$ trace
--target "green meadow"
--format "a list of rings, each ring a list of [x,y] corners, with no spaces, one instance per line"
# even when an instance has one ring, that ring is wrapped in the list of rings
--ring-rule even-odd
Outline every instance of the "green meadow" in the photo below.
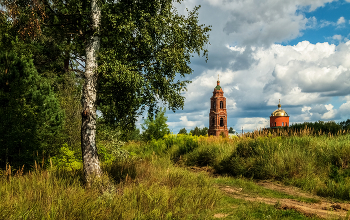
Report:
[[[118,151],[111,151],[108,140],[100,140],[98,145],[102,152],[100,156],[104,173],[103,177],[90,188],[85,188],[83,179],[82,162],[66,146],[62,147],[62,158],[49,158],[37,163],[29,170],[9,166],[0,173],[0,219],[212,219],[216,218],[229,219],[318,219],[318,216],[308,217],[294,210],[282,210],[264,203],[246,201],[226,194],[219,188],[224,185],[242,188],[244,193],[269,198],[290,198],[309,203],[317,203],[318,200],[292,196],[258,186],[255,181],[264,180],[277,181],[285,185],[295,186],[308,193],[326,198],[330,201],[345,202],[350,201],[350,170],[349,166],[350,154],[350,135],[344,132],[337,135],[314,135],[308,129],[300,132],[258,131],[239,137],[228,138],[185,135],[166,135],[161,139],[144,142],[135,142],[119,143]]]

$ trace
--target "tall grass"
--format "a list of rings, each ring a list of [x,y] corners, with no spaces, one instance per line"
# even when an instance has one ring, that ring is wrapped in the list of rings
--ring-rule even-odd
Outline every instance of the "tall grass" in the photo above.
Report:
[[[217,174],[233,176],[241,176],[253,179],[273,179],[297,186],[321,196],[326,196],[350,201],[350,135],[346,133],[339,133],[338,135],[314,134],[309,130],[285,133],[279,131],[258,131],[238,137],[231,138],[213,137],[196,137],[188,135],[168,135],[160,140],[153,140],[147,143],[139,142],[131,142],[122,147],[128,151],[130,156],[121,160],[106,159],[103,165],[104,175],[95,185],[88,189],[84,187],[82,170],[73,166],[50,167],[42,170],[37,163],[32,172],[24,173],[22,168],[15,171],[9,166],[4,170],[0,171],[0,219],[160,219],[210,219],[212,215],[212,210],[218,208],[223,197],[207,174],[191,172],[183,166],[211,166]]]
[[[137,148],[140,155],[157,155],[170,157],[174,163],[187,166],[209,166],[213,167],[216,173],[224,175],[239,176],[256,179],[273,179],[297,186],[321,196],[324,196],[347,200],[350,200],[350,135],[346,132],[340,132],[336,135],[316,133],[311,129],[307,129],[297,131],[287,130],[267,130],[257,131],[234,138],[208,137],[195,137],[188,135],[170,135],[161,140],[150,142]],[[129,146],[129,150],[137,149]]]
[[[82,180],[82,170],[39,170],[25,174],[10,175],[9,169],[0,176],[0,219],[129,219],[181,219],[190,217],[194,219],[204,219],[207,210],[214,208],[220,197],[218,191],[214,188],[206,175],[191,173],[187,170],[174,167],[168,158],[151,161],[137,159],[126,162],[112,163],[104,167],[105,173],[99,184],[89,189],[84,188]]]
[[[350,139],[350,135],[344,135],[331,138],[326,136],[314,137],[308,136],[298,137],[296,136],[292,137],[260,138],[243,140],[237,144],[236,150],[230,155],[215,165],[217,172],[237,176],[241,175],[247,177],[259,179],[277,179],[289,184],[293,184],[322,196],[328,196],[336,198],[350,200],[350,172],[349,167],[350,147],[349,143]]]

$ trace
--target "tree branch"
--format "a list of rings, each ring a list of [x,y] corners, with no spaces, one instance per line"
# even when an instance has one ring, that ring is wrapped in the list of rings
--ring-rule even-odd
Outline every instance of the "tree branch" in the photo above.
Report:
[[[83,71],[78,69],[70,68],[69,70],[74,72],[78,72],[78,73],[82,74],[86,73]]]
[[[84,68],[85,68],[85,66],[79,62],[80,61],[75,60],[76,62]],[[77,59],[78,59],[78,58],[77,57]],[[84,61],[83,60],[83,62],[84,62]]]

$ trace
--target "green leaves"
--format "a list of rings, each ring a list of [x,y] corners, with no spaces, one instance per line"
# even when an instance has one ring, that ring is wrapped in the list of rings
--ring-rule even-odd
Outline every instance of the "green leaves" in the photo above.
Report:
[[[193,130],[190,131],[190,133],[194,136],[204,136],[208,134],[208,128],[206,127],[202,128],[202,129],[196,126]]]
[[[167,124],[166,125],[167,119],[164,115],[166,111],[165,108],[161,108],[156,115],[155,118],[151,117],[146,118],[141,126],[144,131],[142,135],[143,135],[144,140],[149,141],[153,139],[159,139],[164,137],[165,135],[170,133],[170,131]]]
[[[48,156],[56,151],[57,141],[58,134],[62,127],[64,118],[64,114],[60,107],[57,99],[47,81],[38,74],[30,57],[6,51],[0,51],[0,73],[4,73],[7,68],[7,74],[0,74],[0,119],[1,123],[0,128],[0,164],[10,163],[12,165],[20,165],[34,163],[34,159],[39,160],[33,156],[39,152]]]
[[[178,76],[183,77],[193,72],[190,66],[190,57],[194,53],[206,55],[207,51],[203,51],[204,45],[209,42],[207,32],[211,29],[202,25],[198,25],[198,6],[187,17],[178,14],[170,0],[136,2],[132,4],[125,0],[115,4],[105,4],[102,9],[101,42],[101,52],[99,58],[99,82],[98,105],[104,116],[108,118],[110,122],[122,125],[134,123],[138,115],[147,108],[151,116],[157,108],[158,103],[162,102],[174,111],[183,107],[184,101],[182,94],[186,89],[186,85],[191,81],[185,80],[181,81]]]
[[[186,135],[187,134],[187,130],[185,128],[181,128],[183,129],[180,129],[178,134],[185,134]]]
[[[131,2],[127,0],[116,1],[108,0],[99,2],[102,14],[100,29],[101,44],[98,63],[99,67],[98,86],[97,94],[98,98],[98,108],[111,124],[127,128],[134,124],[138,115],[147,108],[151,116],[160,101],[174,111],[183,108],[185,99],[182,95],[190,81],[180,79],[193,72],[189,65],[194,52],[199,55],[207,56],[207,50],[203,49],[208,42],[210,27],[198,24],[198,6],[188,12],[188,16],[180,15],[173,6],[173,0],[156,0]],[[31,50],[34,56],[34,63],[39,73],[51,71],[58,75],[67,71],[67,67],[78,75],[85,70],[73,67],[67,65],[80,63],[84,66],[85,58],[85,48],[93,31],[91,27],[90,9],[90,1],[71,0],[67,1],[56,0],[50,1],[45,0],[38,3],[28,2],[39,22],[42,32],[37,41],[33,41]],[[25,18],[18,15],[16,19],[19,26],[13,28],[14,33],[27,24]],[[29,10],[27,6],[12,1],[11,5],[16,7],[22,14]]]
[[[182,95],[190,81],[181,79],[194,71],[190,67],[190,59],[195,52],[199,55],[207,56],[207,51],[203,49],[208,42],[210,27],[198,24],[198,6],[188,13],[188,16],[180,15],[173,6],[173,0],[164,0],[134,1],[124,0],[117,1],[108,0],[100,2],[102,16],[100,30],[101,47],[98,54],[97,99],[97,107],[102,113],[104,120],[110,124],[125,130],[130,130],[134,129],[137,117],[146,109],[152,119],[160,102],[173,111],[183,108],[185,99]],[[32,72],[24,76],[14,76],[12,84],[17,80],[21,80],[21,86],[11,88],[15,90],[21,88],[25,93],[9,93],[5,86],[2,91],[3,97],[10,94],[10,99],[3,98],[4,103],[10,100],[17,106],[18,112],[22,111],[23,120],[38,127],[27,129],[29,136],[45,141],[45,135],[53,135],[61,122],[62,116],[50,85],[54,85],[57,91],[64,83],[63,77],[70,72],[85,80],[83,76],[86,59],[85,49],[91,36],[95,33],[92,26],[90,1],[71,0],[67,1],[57,0],[30,1],[26,3],[10,0],[10,6],[15,8],[20,14],[14,14],[13,20],[7,18],[1,13],[0,34],[5,33],[1,38],[1,44],[8,51],[14,52],[20,62],[33,62],[29,65]],[[23,42],[13,47],[12,42],[19,38],[18,31],[25,30],[27,26],[40,28],[40,34],[34,33],[34,36],[24,37]],[[33,61],[29,61],[28,57],[22,59],[21,54],[33,54]],[[78,81],[72,85],[79,89]],[[25,124],[18,121],[18,128]],[[28,11],[33,12],[28,20]],[[163,129],[166,134],[169,129]],[[40,118],[36,124],[36,117]],[[27,105],[29,109],[23,110]]]

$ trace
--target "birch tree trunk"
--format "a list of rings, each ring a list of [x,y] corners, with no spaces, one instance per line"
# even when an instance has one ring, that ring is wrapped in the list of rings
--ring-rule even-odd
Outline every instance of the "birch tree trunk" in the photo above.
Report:
[[[86,48],[86,59],[85,80],[83,88],[83,110],[82,114],[81,141],[84,174],[87,185],[89,187],[93,178],[99,178],[101,175],[101,170],[96,145],[96,115],[97,71],[97,54],[99,50],[100,46],[99,28],[101,16],[101,9],[97,4],[97,0],[92,0],[91,5],[91,13],[93,33],[88,42]]]

